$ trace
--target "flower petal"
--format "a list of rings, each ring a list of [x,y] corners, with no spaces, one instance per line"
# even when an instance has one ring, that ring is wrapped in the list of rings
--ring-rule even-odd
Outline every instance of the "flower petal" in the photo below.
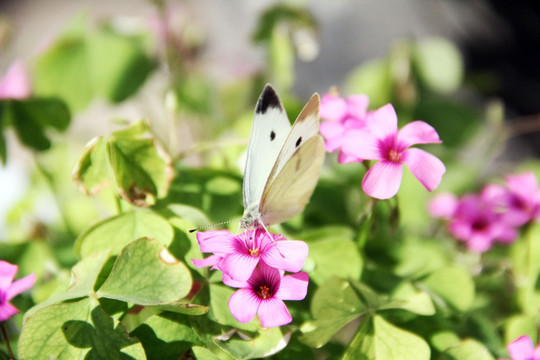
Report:
[[[293,320],[286,306],[283,301],[275,297],[270,298],[262,300],[258,310],[258,315],[262,326],[268,328],[272,327],[276,327],[290,323]]]
[[[325,139],[325,147],[327,152],[333,152],[341,147],[342,140],[345,129],[343,124],[335,122],[325,121],[320,124],[320,133]]]
[[[380,161],[372,166],[365,175],[361,185],[366,194],[372,197],[380,199],[386,199],[390,198],[396,194],[401,184],[403,165],[388,161]]]
[[[379,139],[366,129],[352,129],[345,132],[342,142],[342,151],[348,155],[363,159],[372,160],[382,160],[383,158]]]
[[[7,291],[13,280],[18,269],[18,266],[10,263],[6,261],[0,260],[0,290]]]
[[[235,280],[225,273],[222,273],[222,280],[224,284],[230,287],[239,288],[247,288],[251,285],[247,281],[243,281]]]
[[[219,255],[212,255],[208,257],[203,259],[191,259],[195,267],[199,268],[216,265],[223,257]]]
[[[349,96],[345,99],[347,107],[347,114],[352,117],[359,119],[364,117],[366,115],[369,104],[369,96],[362,94],[355,94]]]
[[[366,125],[370,131],[379,139],[384,139],[390,136],[395,136],[397,133],[397,115],[392,105],[388,104],[372,112],[367,116],[366,121]]]
[[[35,281],[35,274],[32,273],[32,274],[17,280],[11,284],[8,288],[6,293],[6,297],[7,301],[11,300],[13,298],[17,295],[29,289],[34,285]]]
[[[234,253],[236,250],[235,244],[236,246],[238,240],[236,236],[227,230],[220,230],[218,231],[214,231],[198,232],[196,236],[200,247],[201,252],[205,252],[225,254]]]
[[[455,212],[459,203],[458,198],[454,194],[448,193],[440,193],[431,199],[428,205],[428,212],[432,217],[439,218],[450,219]]]
[[[529,336],[521,336],[508,345],[507,348],[512,360],[529,360],[534,359],[534,344]]]
[[[480,233],[477,232],[472,234],[470,238],[466,240],[467,248],[473,251],[478,253],[482,253],[488,250],[492,247],[493,241],[493,237],[488,234]]]
[[[20,312],[19,311],[19,310],[13,306],[13,305],[7,302],[3,303],[5,304],[0,304],[0,322],[6,321],[14,315]]]
[[[31,95],[32,89],[29,75],[25,67],[21,61],[17,60],[11,64],[4,76],[0,81],[0,99],[26,99]]]
[[[280,299],[285,300],[300,300],[304,299],[307,294],[307,291],[309,279],[308,274],[304,272],[293,274],[284,276],[281,280],[280,288],[279,289],[275,296]]]
[[[347,107],[346,101],[340,97],[330,94],[324,94],[321,99],[319,113],[320,118],[335,122],[339,121],[346,115]]]
[[[259,262],[259,257],[236,253],[228,255],[221,260],[217,265],[220,270],[227,274],[234,279],[240,281],[244,281],[250,278],[254,270]]]
[[[342,151],[340,151],[338,155],[338,163],[342,164],[354,162],[361,162],[364,160],[360,158],[354,156],[348,155]]]
[[[435,129],[430,125],[422,121],[414,121],[407,124],[400,129],[398,133],[397,139],[399,144],[405,148],[415,144],[441,143],[439,136]]]
[[[261,259],[268,265],[272,267],[285,270],[291,272],[297,272],[301,270],[307,257],[309,249],[306,243],[302,241],[290,240],[285,240],[283,241],[277,241],[275,245],[270,247],[261,255]]]
[[[234,318],[238,321],[242,323],[247,323],[251,321],[256,315],[258,310],[261,303],[260,299],[252,290],[247,288],[243,288],[238,290],[232,294],[228,302],[229,307],[232,314]]]
[[[446,170],[445,166],[438,158],[423,150],[412,148],[403,152],[402,157],[402,161],[408,166],[412,173],[428,191],[432,191],[439,185]]]

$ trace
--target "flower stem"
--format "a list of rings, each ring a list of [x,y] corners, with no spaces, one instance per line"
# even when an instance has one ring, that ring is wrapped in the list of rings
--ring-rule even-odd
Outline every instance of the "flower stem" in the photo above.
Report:
[[[52,194],[55,201],[66,231],[68,235],[72,238],[76,236],[74,231],[68,219],[61,200],[58,195],[57,187],[54,180],[53,176],[43,165],[40,161],[37,156],[33,156],[35,161],[37,169],[44,179]]]
[[[8,353],[10,360],[15,360],[15,357],[12,351],[7,333],[6,329],[5,328],[4,323],[0,323],[0,327],[2,334],[2,335],[5,340]]]

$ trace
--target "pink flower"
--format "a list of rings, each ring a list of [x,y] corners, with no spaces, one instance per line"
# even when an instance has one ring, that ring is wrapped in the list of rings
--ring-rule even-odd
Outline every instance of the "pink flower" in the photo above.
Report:
[[[4,76],[0,81],[0,99],[25,99],[30,97],[32,89],[29,75],[25,67],[21,61],[17,60],[11,64]]]
[[[231,297],[228,302],[231,312],[235,319],[242,323],[250,322],[257,314],[263,327],[277,327],[291,322],[292,318],[283,300],[300,300],[304,299],[307,293],[308,279],[308,275],[304,272],[283,276],[282,271],[271,267],[261,262],[247,281],[240,282],[224,277],[224,283],[230,286],[240,288]]]
[[[515,240],[518,234],[516,229],[509,224],[503,221],[499,213],[496,212],[492,202],[488,201],[481,195],[476,195],[470,194],[462,197],[455,209],[449,224],[449,230],[457,239],[466,242],[468,248],[476,252],[484,252],[490,249],[495,241],[503,243],[510,243]]]
[[[282,235],[272,235],[272,239],[262,227],[254,230],[248,230],[236,236],[226,230],[202,232],[197,233],[197,239],[202,252],[214,253],[214,255],[202,260],[192,260],[196,267],[211,266],[222,271],[235,280],[242,281],[249,279],[260,260],[264,261],[269,266],[291,272],[300,271],[308,254],[308,245],[302,241],[286,240]]]
[[[321,100],[320,109],[320,117],[326,120],[320,124],[320,133],[326,139],[325,144],[327,152],[332,152],[341,149],[343,136],[348,129],[365,128],[365,118],[367,114],[369,99],[366,95],[354,95],[344,98],[329,93],[324,95]],[[342,163],[362,161],[361,159],[339,152],[338,161]]]
[[[374,112],[366,118],[366,129],[350,129],[345,133],[342,143],[342,151],[348,155],[367,160],[379,160],[367,172],[362,182],[363,189],[369,196],[380,199],[388,199],[396,194],[401,184],[403,164],[407,165],[413,174],[429,192],[435,189],[440,183],[443,175],[446,170],[444,164],[436,157],[422,150],[409,147],[416,144],[441,143],[438,135],[434,128],[422,121],[415,121],[408,124],[398,131],[397,126],[397,116],[392,104],[387,104]]]
[[[508,345],[507,348],[512,360],[540,360],[540,345],[535,348],[533,342],[529,336],[521,336]]]
[[[14,306],[9,303],[9,301],[22,292],[32,287],[35,281],[35,275],[31,274],[14,282],[12,282],[18,269],[18,265],[13,265],[0,259],[0,322],[6,321],[11,317],[19,312]]]

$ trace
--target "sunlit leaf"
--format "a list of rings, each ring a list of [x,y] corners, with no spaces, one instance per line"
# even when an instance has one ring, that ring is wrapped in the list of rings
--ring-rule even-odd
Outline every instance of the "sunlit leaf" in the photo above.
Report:
[[[460,343],[451,347],[446,351],[444,353],[441,359],[448,360],[493,360],[495,359],[490,353],[486,347],[481,343],[473,339],[467,339]]]
[[[143,305],[154,305],[172,303],[186,296],[190,291],[192,284],[191,276],[185,265],[174,258],[158,241],[142,238],[126,246],[119,255],[109,276],[97,292],[97,296]]]
[[[349,282],[335,278],[331,278],[319,288],[313,297],[311,304],[311,310],[314,320],[305,323],[300,327],[303,334],[300,339],[305,344],[315,347],[320,347],[326,343],[344,326],[351,321],[359,317],[366,309],[365,305],[359,297],[357,293],[351,286]]]
[[[470,276],[465,269],[455,266],[439,269],[427,277],[423,282],[423,284],[439,297],[455,309],[461,312],[467,311],[471,306],[474,300],[475,294],[475,286]]]
[[[167,246],[170,244],[173,238],[173,230],[169,223],[162,217],[150,211],[130,211],[104,220],[90,227],[79,235],[75,243],[75,251],[77,255],[83,258],[91,254],[107,249],[111,250],[111,254],[118,254],[124,246],[141,237],[148,237],[158,240],[162,245]]]
[[[41,309],[36,312],[26,316],[24,326],[19,341],[19,358],[26,359],[54,358],[59,359],[89,358],[126,359],[128,356],[133,359],[146,359],[145,352],[137,339],[128,337],[126,331],[119,322],[108,315],[95,300],[86,297],[81,300],[54,304]]]

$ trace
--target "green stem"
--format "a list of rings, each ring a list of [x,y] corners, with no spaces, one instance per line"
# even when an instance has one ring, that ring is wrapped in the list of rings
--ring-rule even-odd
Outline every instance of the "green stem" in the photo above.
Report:
[[[6,329],[5,328],[4,323],[0,323],[0,328],[3,336],[5,340],[7,349],[8,351],[8,355],[10,356],[10,360],[15,360],[15,357],[12,351],[7,333]]]
[[[61,216],[65,229],[69,236],[73,238],[75,237],[75,233],[73,229],[70,224],[62,205],[62,203],[58,195],[54,178],[50,172],[44,167],[36,156],[34,156],[35,163],[38,170],[43,177],[51,192]]]
[[[122,212],[122,205],[120,196],[118,196],[114,195],[115,201],[115,203],[117,214],[121,214]]]

